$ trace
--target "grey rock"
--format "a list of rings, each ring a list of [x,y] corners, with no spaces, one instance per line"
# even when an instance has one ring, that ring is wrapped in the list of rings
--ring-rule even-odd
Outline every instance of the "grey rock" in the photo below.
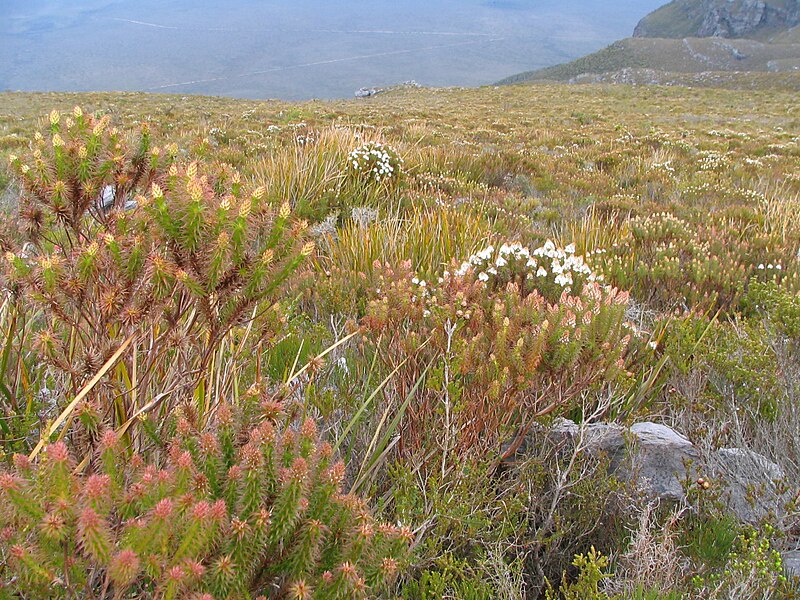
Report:
[[[116,191],[114,186],[106,185],[101,191],[96,204],[98,209],[105,212],[113,208],[116,203]],[[122,203],[124,211],[130,211],[137,208],[138,204],[135,200],[128,198],[124,198]]]
[[[699,453],[690,441],[667,426],[655,423],[644,422],[634,425],[629,429],[614,423],[596,423],[586,426],[581,443],[589,453],[604,456],[608,462],[609,472],[622,480],[635,482],[648,497],[677,501],[686,500],[682,482],[687,478],[687,467],[699,460]],[[578,425],[566,419],[557,419],[548,433],[551,440],[558,443],[570,442],[573,447],[581,431]]]
[[[742,521],[754,524],[769,516],[774,516],[780,519],[784,516],[786,503],[790,500],[789,492],[781,489],[785,474],[779,466],[762,455],[744,448],[725,448],[717,451],[712,458],[711,471],[723,489],[722,499],[731,511]]]
[[[784,570],[787,576],[791,578],[800,578],[800,550],[795,550],[782,553],[782,559]]]
[[[354,93],[356,98],[365,98],[374,96],[378,94],[380,90],[373,88],[361,88]]]
[[[700,454],[693,444],[685,437],[674,430],[662,424],[645,422],[636,424],[629,429],[633,437],[632,472],[637,478],[641,487],[651,496],[666,500],[685,501],[684,481],[690,476],[689,470],[700,460]]]
[[[0,194],[0,211],[13,211],[19,206],[19,191],[14,184],[9,184]]]
[[[782,489],[783,472],[779,466],[762,455],[744,448],[727,448],[716,451],[707,462],[689,439],[666,425],[650,422],[637,423],[629,428],[613,423],[593,423],[582,428],[571,420],[557,418],[545,432],[542,428],[532,430],[528,437],[545,435],[551,443],[570,452],[578,443],[590,454],[604,457],[608,462],[609,473],[624,481],[632,482],[649,498],[677,502],[687,502],[685,485],[701,476],[708,477],[721,490],[720,499],[739,520],[754,524],[768,516],[782,518],[785,514],[785,506],[790,499],[789,492]],[[525,453],[531,441],[527,438],[517,452]]]

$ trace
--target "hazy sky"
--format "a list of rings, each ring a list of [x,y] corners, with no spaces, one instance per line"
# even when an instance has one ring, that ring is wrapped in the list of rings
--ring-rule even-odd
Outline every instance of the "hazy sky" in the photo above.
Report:
[[[299,0],[280,2],[265,0],[179,0],[175,2],[147,0],[0,0],[0,89],[49,90],[138,90],[177,93],[204,93],[256,98],[274,97],[291,99],[351,96],[358,87],[384,86],[413,79],[424,85],[478,85],[491,83],[514,73],[571,60],[629,35],[639,18],[663,3],[659,0],[453,0],[407,1]]]

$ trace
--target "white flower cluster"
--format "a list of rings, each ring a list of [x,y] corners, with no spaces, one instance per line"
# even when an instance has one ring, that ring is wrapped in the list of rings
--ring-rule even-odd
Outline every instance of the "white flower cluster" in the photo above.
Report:
[[[769,264],[765,266],[763,263],[762,263],[757,266],[758,270],[777,270],[779,271],[783,269],[782,265],[780,264]]]
[[[672,161],[668,160],[660,163],[653,163],[652,168],[656,170],[662,170],[668,173],[673,174],[675,173],[675,168],[671,165]]]
[[[748,140],[752,138],[749,134],[742,132],[737,132],[729,130],[725,130],[721,131],[717,130],[711,130],[707,132],[709,136],[729,139],[736,138],[744,140]]]
[[[462,264],[454,275],[463,276],[472,271],[477,272],[477,279],[486,282],[493,278],[498,278],[515,273],[523,273],[526,281],[549,280],[569,292],[579,277],[588,282],[600,281],[602,277],[593,273],[582,257],[575,255],[575,245],[571,244],[562,249],[558,247],[549,239],[544,245],[532,251],[518,243],[504,244],[496,251],[491,245],[475,254]]]
[[[348,165],[351,170],[377,182],[385,181],[396,177],[402,167],[403,161],[393,149],[378,142],[368,142],[350,152],[348,156]]]
[[[698,169],[702,171],[710,171],[722,168],[726,165],[728,158],[726,154],[713,151],[702,151],[697,154],[698,160]]]
[[[317,141],[313,133],[308,133],[305,135],[297,135],[295,138],[296,143],[300,146],[306,146],[314,144]]]

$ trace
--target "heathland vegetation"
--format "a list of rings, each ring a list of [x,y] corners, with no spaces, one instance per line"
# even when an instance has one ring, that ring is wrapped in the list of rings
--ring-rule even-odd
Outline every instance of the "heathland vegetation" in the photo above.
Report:
[[[0,238],[0,598],[436,598],[713,599],[798,597],[798,586],[786,567],[800,532],[796,505],[800,460],[800,114],[795,92],[617,86],[513,86],[467,90],[398,89],[364,101],[295,104],[141,94],[0,94],[0,189],[4,189]],[[604,453],[552,434],[563,429],[572,420],[578,440],[591,426],[654,421],[671,426],[693,442],[701,465],[721,447],[757,453],[783,473],[775,509],[741,521],[725,502],[725,482],[708,472],[685,478],[680,502],[656,501]]]

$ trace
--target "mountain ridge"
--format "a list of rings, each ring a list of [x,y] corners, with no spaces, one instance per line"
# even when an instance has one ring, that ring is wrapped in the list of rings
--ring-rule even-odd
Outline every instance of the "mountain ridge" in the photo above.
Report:
[[[735,87],[777,87],[800,90],[800,24],[800,0],[703,0],[698,1],[675,0],[651,13],[639,22],[632,37],[622,39],[596,52],[563,64],[518,74],[499,81],[500,85],[537,81],[683,85],[701,85]],[[738,34],[751,32],[754,37],[743,37]]]
[[[672,38],[699,37],[748,38],[769,41],[772,37],[800,24],[800,0],[674,0],[644,17],[637,25],[633,32],[633,37]]]

